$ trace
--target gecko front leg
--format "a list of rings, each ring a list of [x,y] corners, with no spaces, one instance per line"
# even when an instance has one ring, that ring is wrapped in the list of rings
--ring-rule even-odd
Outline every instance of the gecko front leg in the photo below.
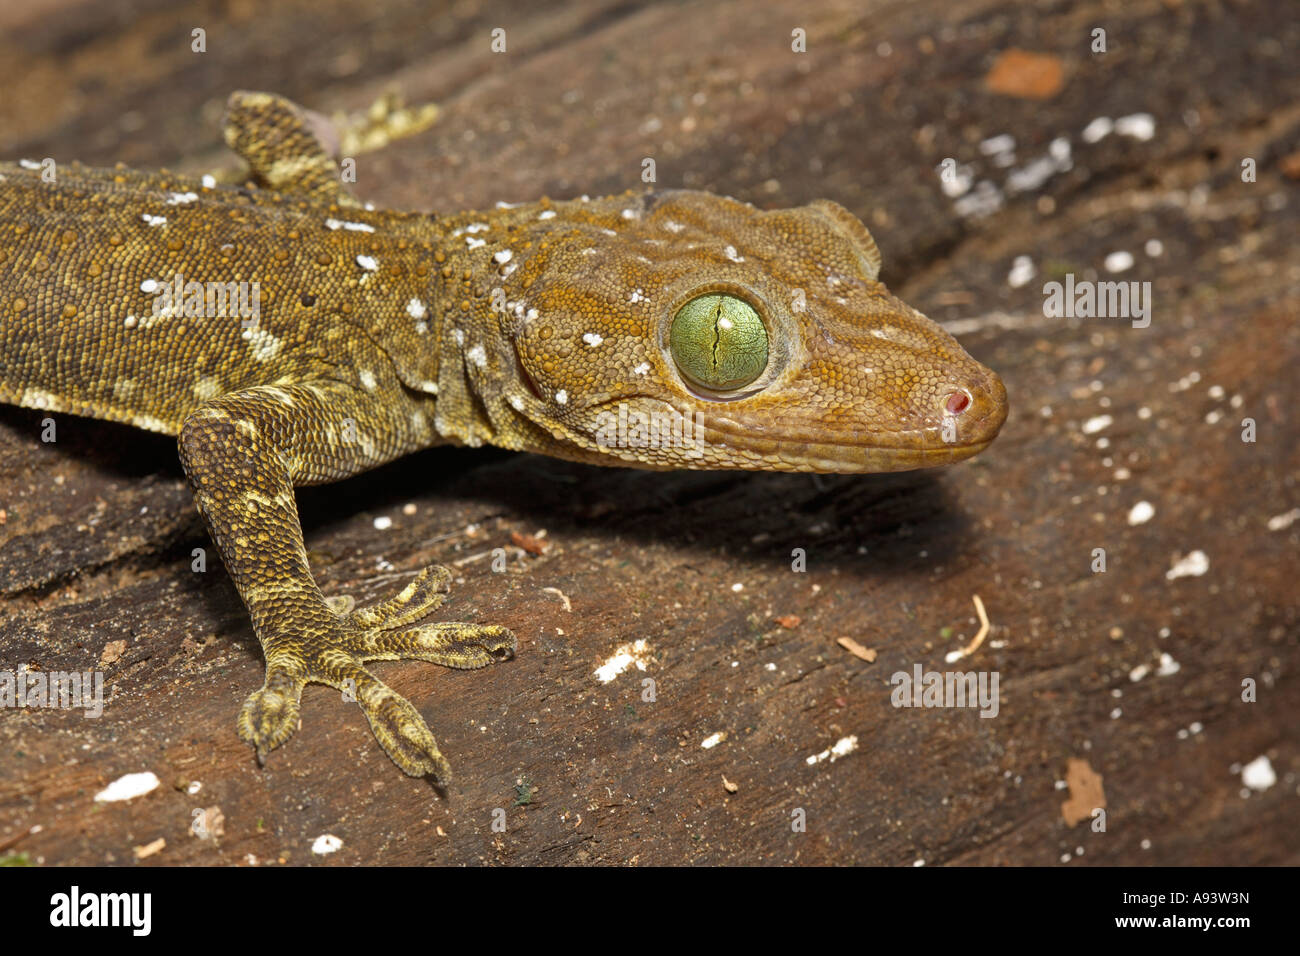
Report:
[[[310,573],[294,498],[293,486],[338,479],[384,462],[406,451],[403,416],[388,402],[380,402],[355,387],[331,380],[283,386],[258,386],[217,398],[193,411],[184,422],[179,438],[181,457],[201,512],[253,621],[266,661],[265,685],[249,697],[239,716],[239,735],[256,748],[260,759],[288,739],[298,726],[301,690],[315,681],[346,691],[362,708],[377,739],[395,763],[411,776],[430,776],[445,785],[451,770],[418,710],[364,668],[372,660],[421,659],[456,668],[476,668],[514,656],[515,637],[504,627],[460,623],[414,624],[440,604],[451,574],[443,568],[428,568],[393,599],[372,607],[351,610],[346,601],[326,601]]]

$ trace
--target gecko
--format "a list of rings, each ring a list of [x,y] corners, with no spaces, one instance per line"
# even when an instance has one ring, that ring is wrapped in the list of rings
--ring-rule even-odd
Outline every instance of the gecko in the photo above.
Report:
[[[431,445],[493,446],[594,464],[655,469],[716,469],[855,474],[915,469],[968,459],[992,443],[1008,414],[1005,386],[938,325],[891,295],[879,280],[881,254],[868,230],[850,211],[828,199],[770,211],[705,192],[654,188],[598,199],[542,200],[450,215],[372,209],[352,197],[318,115],[274,94],[236,91],[228,100],[223,133],[248,170],[234,184],[160,171],[23,163],[0,165],[0,403],[132,425],[175,437],[196,506],[247,610],[265,660],[265,680],[238,712],[237,729],[261,763],[299,727],[302,688],[313,681],[341,689],[359,705],[380,745],[402,771],[445,786],[452,772],[421,712],[366,669],[372,661],[420,659],[453,668],[481,668],[513,657],[517,640],[505,626],[424,621],[448,593],[452,574],[441,566],[426,567],[390,599],[360,608],[349,596],[324,596],[311,572],[296,507],[295,488],[343,479]],[[655,437],[644,441],[645,422],[688,423]]]

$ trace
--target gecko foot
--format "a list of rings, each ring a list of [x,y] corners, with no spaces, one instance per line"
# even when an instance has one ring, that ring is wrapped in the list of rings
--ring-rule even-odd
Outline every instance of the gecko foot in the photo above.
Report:
[[[298,727],[302,688],[309,682],[323,683],[339,689],[361,707],[377,740],[397,765],[410,776],[430,776],[442,786],[450,781],[451,771],[425,721],[413,705],[369,672],[362,664],[375,660],[424,660],[459,669],[474,669],[513,657],[517,641],[505,627],[462,623],[444,623],[410,626],[443,602],[452,575],[443,567],[426,568],[393,599],[365,608],[355,608],[351,599],[333,599],[327,602],[335,617],[298,638],[267,641],[267,674],[264,686],[247,698],[238,721],[239,736],[256,748],[261,763],[268,752],[286,741]]]

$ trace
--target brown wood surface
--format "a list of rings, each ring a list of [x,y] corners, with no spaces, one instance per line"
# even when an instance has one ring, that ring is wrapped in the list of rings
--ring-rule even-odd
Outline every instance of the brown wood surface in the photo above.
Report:
[[[831,197],[864,218],[885,254],[884,280],[906,301],[953,328],[971,353],[1003,375],[1013,407],[1002,437],[981,457],[945,471],[880,478],[612,471],[489,450],[435,449],[342,484],[299,494],[313,566],[324,590],[374,600],[424,564],[462,562],[446,618],[506,624],[521,638],[517,660],[476,674],[421,664],[379,665],[381,676],[419,705],[458,774],[446,795],[399,773],[375,743],[357,709],[323,686],[307,689],[301,731],[261,769],[233,726],[263,667],[248,619],[219,563],[193,574],[190,550],[207,546],[170,440],[60,415],[57,444],[41,443],[41,413],[0,408],[0,668],[87,670],[118,640],[122,657],[104,668],[111,696],[101,719],[51,709],[0,712],[0,845],[34,863],[135,864],[134,847],[166,841],[139,865],[516,863],[1240,864],[1300,862],[1299,522],[1269,529],[1300,503],[1300,259],[1294,247],[1300,221],[1300,17],[1286,5],[1261,2],[1010,3],[1005,0],[648,4],[600,0],[523,13],[502,2],[101,3],[51,0],[0,13],[7,93],[0,105],[0,156],[205,169],[225,162],[216,120],[231,88],[274,89],[319,110],[360,109],[389,87],[444,108],[434,128],[360,159],[358,193],[377,204],[443,210],[639,187],[642,158],[655,157],[659,185],[712,189],[771,208]],[[957,667],[1000,674],[1000,714],[891,706],[892,673],[935,669],[975,633],[974,594],[993,620],[988,641]],[[1152,324],[1044,318],[1042,283],[1062,274],[1152,282]],[[1045,56],[1061,87],[1045,100],[991,91],[986,80],[1017,49]],[[942,193],[934,170],[948,156],[1000,190],[1002,205],[977,219]],[[1107,828],[1066,824],[1068,760],[1102,775]],[[94,795],[122,774],[152,770],[163,786],[132,801],[96,805]],[[1071,162],[1023,193],[1005,185],[1064,137]],[[542,528],[549,547],[494,574],[482,554]],[[1155,136],[1082,137],[1093,118],[1151,113]],[[592,673],[622,645],[645,639],[651,660],[605,684]],[[1015,137],[1015,165],[1000,168],[979,144],[1002,133]],[[1265,756],[1277,777],[1266,790],[1246,788],[1240,768]],[[1209,558],[1204,575],[1169,578],[1175,560],[1197,549]],[[220,835],[191,836],[192,813],[218,807]],[[1016,288],[1007,279],[1017,256],[1031,256],[1036,278]],[[1102,263],[1112,251],[1132,252],[1134,267],[1112,277]],[[838,759],[808,760],[852,736],[857,747]],[[844,636],[876,652],[870,663],[836,644]],[[311,852],[322,833],[343,841],[328,857]],[[208,30],[208,53],[190,52],[192,28]],[[1093,28],[1107,29],[1108,53],[1089,51]],[[1140,501],[1155,508],[1146,524],[1127,520]],[[506,29],[507,53],[490,52],[494,27]],[[791,52],[793,29],[807,31],[807,53]],[[1242,418],[1256,420],[1258,441],[1242,442]],[[807,572],[791,571],[791,550],[806,550]],[[1257,182],[1241,181],[1244,157],[1256,159]],[[1095,548],[1106,549],[1107,572],[1091,571]]]

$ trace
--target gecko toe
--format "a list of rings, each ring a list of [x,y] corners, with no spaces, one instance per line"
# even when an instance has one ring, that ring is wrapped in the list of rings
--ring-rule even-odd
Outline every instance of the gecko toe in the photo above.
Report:
[[[410,625],[441,606],[448,592],[452,574],[447,568],[440,566],[429,566],[420,571],[398,594],[388,600],[372,606],[350,610],[348,617],[351,624],[363,630],[378,629],[389,630]]]
[[[392,760],[408,775],[418,777],[431,777],[437,783],[444,786],[451,781],[451,768],[439,750],[436,740],[422,717],[412,704],[379,681],[375,681],[364,689],[358,700],[376,738]]]
[[[250,695],[243,705],[238,720],[238,732],[241,739],[256,747],[259,763],[264,763],[266,754],[283,744],[296,730],[299,724],[300,698],[305,681],[282,671],[269,671],[263,687]]]
[[[513,658],[517,645],[515,635],[503,626],[460,623],[438,623],[395,632],[377,631],[365,632],[356,653],[363,660],[423,660],[458,669],[476,669]]]

